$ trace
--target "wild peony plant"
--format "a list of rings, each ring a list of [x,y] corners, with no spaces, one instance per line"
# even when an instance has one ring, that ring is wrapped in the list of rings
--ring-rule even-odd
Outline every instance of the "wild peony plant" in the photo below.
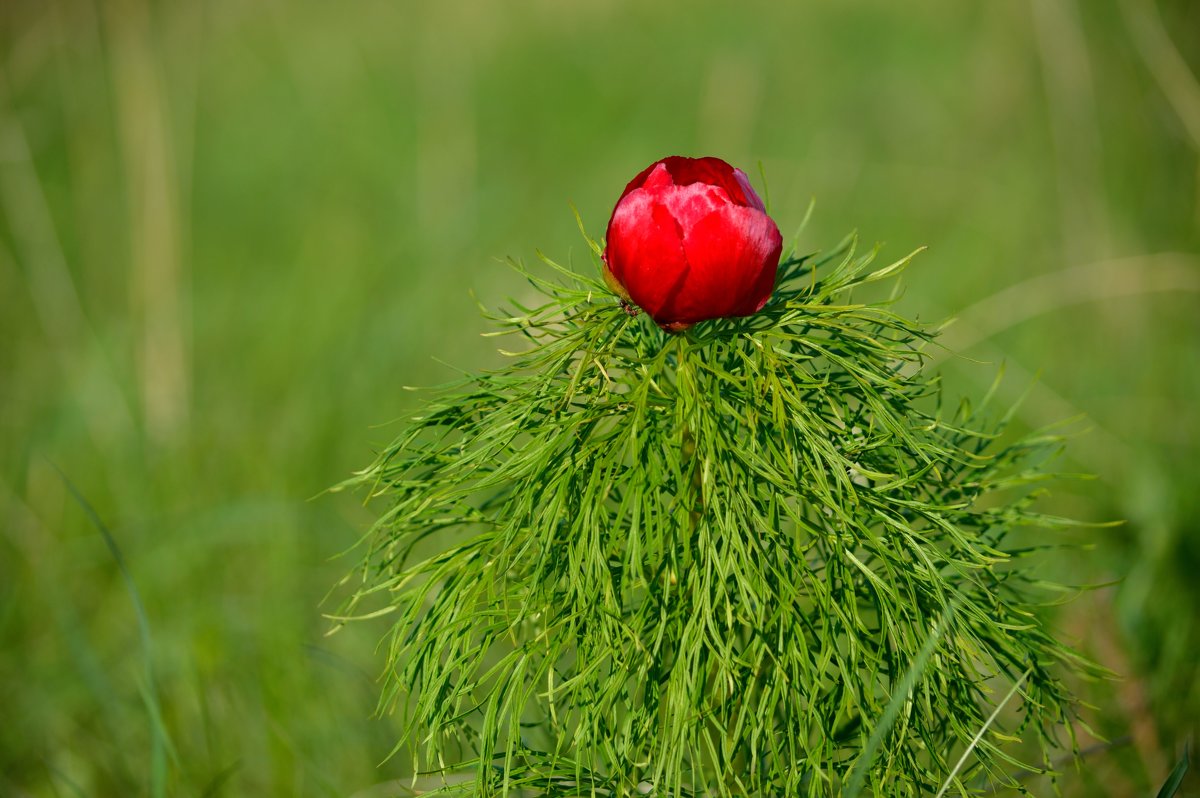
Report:
[[[639,174],[616,206],[606,250],[589,238],[599,269],[626,300],[618,303],[598,280],[545,261],[558,275],[550,280],[521,269],[541,301],[494,317],[497,333],[518,339],[506,368],[462,379],[438,392],[371,466],[346,483],[388,503],[366,538],[361,582],[337,618],[390,617],[382,710],[400,713],[404,731],[396,751],[410,755],[422,792],[552,796],[906,796],[980,793],[1044,769],[1077,718],[1063,676],[1095,669],[1052,636],[1037,608],[1057,590],[1032,574],[1026,559],[1040,547],[1012,540],[1019,526],[1052,530],[1070,523],[1035,509],[1045,461],[1062,443],[1053,431],[1015,439],[984,401],[945,406],[938,377],[922,367],[934,331],[852,294],[900,272],[909,257],[876,271],[850,238],[827,254],[780,257],[780,235],[744,175],[716,159],[667,159]]]

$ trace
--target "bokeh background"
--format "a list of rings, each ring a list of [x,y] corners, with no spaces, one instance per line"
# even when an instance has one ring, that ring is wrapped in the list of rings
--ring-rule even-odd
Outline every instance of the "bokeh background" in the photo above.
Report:
[[[526,290],[499,257],[534,258],[535,249],[591,269],[568,202],[597,236],[624,182],[663,154],[716,154],[768,179],[771,209],[787,235],[817,201],[801,249],[828,248],[853,228],[893,257],[929,245],[907,274],[902,310],[930,321],[958,317],[944,340],[963,356],[939,356],[950,394],[980,394],[1005,362],[1003,392],[1029,427],[1083,414],[1092,430],[1072,443],[1062,467],[1098,476],[1060,489],[1053,508],[1093,521],[1124,519],[1124,526],[1080,530],[1071,541],[1090,544],[1054,565],[1076,585],[1098,585],[1058,611],[1062,631],[1122,677],[1082,689],[1096,736],[1081,730],[1088,757],[1059,781],[1069,795],[1152,795],[1200,717],[1200,413],[1200,5],[1188,0],[1071,0],[811,3],[476,0],[324,2],[91,0],[0,2],[0,795],[394,795],[405,763],[386,759],[397,732],[391,720],[373,718],[381,626],[359,625],[327,638],[324,597],[353,561],[339,558],[373,518],[352,496],[321,492],[367,462],[415,400],[402,386],[432,384],[498,360],[476,307]],[[111,535],[112,547],[71,491],[86,499]]]

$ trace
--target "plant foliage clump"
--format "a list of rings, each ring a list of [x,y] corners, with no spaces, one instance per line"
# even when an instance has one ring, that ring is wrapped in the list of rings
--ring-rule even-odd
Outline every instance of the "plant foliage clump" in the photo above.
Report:
[[[480,795],[607,796],[794,796],[967,794],[1005,782],[1017,768],[1047,769],[1059,730],[1075,719],[1063,676],[1092,667],[1054,639],[1035,610],[1050,593],[1020,560],[1038,547],[1011,540],[1018,526],[1053,528],[1070,523],[1035,509],[1046,456],[1062,445],[1051,431],[1014,439],[984,403],[943,406],[939,379],[922,367],[933,330],[893,313],[889,302],[854,302],[862,285],[893,277],[909,259],[875,271],[850,238],[828,255],[786,258],[772,302],[754,317],[707,322],[674,336],[629,313],[597,282],[554,265],[563,276],[549,281],[524,270],[541,303],[497,317],[501,332],[526,341],[505,369],[466,378],[438,394],[372,465],[347,483],[390,503],[364,541],[362,581],[339,618],[390,616],[383,709],[402,715],[404,735],[397,747],[444,790]],[[1032,746],[1034,765],[1013,758]]]

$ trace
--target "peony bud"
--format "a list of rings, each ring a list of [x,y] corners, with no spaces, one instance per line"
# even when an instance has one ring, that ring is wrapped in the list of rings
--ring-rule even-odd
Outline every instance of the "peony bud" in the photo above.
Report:
[[[744,173],[717,157],[693,158],[672,156],[650,165],[628,184],[618,201],[608,224],[603,277],[616,294],[646,311],[662,328],[677,332],[705,319],[752,315],[764,306],[773,290],[782,247],[782,236]]]

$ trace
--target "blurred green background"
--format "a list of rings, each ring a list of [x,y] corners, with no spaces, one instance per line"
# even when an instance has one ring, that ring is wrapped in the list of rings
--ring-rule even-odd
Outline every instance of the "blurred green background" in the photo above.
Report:
[[[391,719],[373,719],[380,626],[360,625],[327,639],[321,599],[352,562],[337,558],[373,518],[349,495],[313,497],[368,461],[415,398],[401,386],[430,384],[497,361],[471,292],[488,304],[527,290],[496,258],[545,253],[590,269],[568,202],[600,236],[619,190],[643,166],[666,154],[719,155],[755,174],[761,160],[785,238],[817,199],[801,249],[829,247],[854,227],[895,257],[929,244],[907,275],[902,310],[933,321],[958,316],[945,341],[966,356],[942,361],[950,393],[979,395],[1004,361],[1010,400],[1040,374],[1020,413],[1028,426],[1085,413],[1093,430],[1073,444],[1064,467],[1099,475],[1060,491],[1055,507],[1091,520],[1126,519],[1124,527],[1079,531],[1094,546],[1057,564],[1074,583],[1117,583],[1082,595],[1059,612],[1062,630],[1123,678],[1079,688],[1097,707],[1086,714],[1109,743],[1084,735],[1089,757],[1059,782],[1071,795],[1146,795],[1163,780],[1200,713],[1200,412],[1200,5],[1188,0],[1069,0],[816,3],[598,0],[372,2],[7,0],[0,5],[0,795],[392,795],[405,763],[385,760],[397,733]],[[119,564],[70,492],[58,468],[107,524],[144,606],[148,646]]]

